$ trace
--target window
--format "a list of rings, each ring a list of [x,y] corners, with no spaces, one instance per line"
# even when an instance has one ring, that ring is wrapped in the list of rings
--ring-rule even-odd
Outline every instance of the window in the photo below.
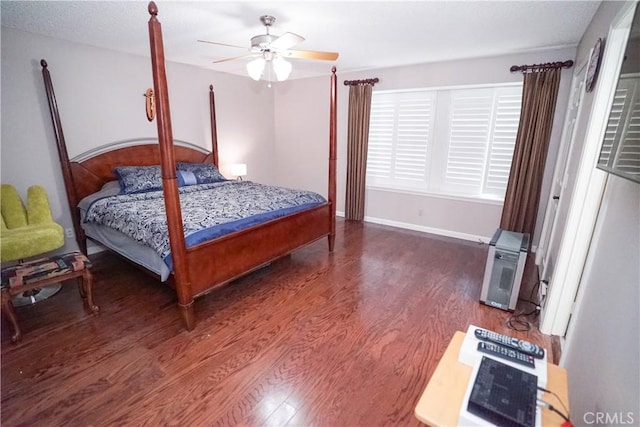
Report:
[[[640,76],[628,75],[622,75],[616,88],[597,167],[605,170],[636,181],[640,180]]]
[[[389,186],[405,186],[422,187],[427,182],[429,153],[430,142],[433,134],[434,106],[436,97],[434,92],[418,91],[414,92],[398,92],[374,93],[372,100],[367,165],[367,180],[378,185],[385,183]]]
[[[374,92],[372,100],[367,167],[367,186],[503,200],[509,174],[520,114],[522,84],[506,86],[456,89],[397,91]]]

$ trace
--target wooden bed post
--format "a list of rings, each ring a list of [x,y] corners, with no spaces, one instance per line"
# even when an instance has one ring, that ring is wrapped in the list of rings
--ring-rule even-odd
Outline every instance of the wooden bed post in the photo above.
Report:
[[[54,90],[46,60],[41,59],[42,73],[51,117],[59,155],[69,208],[71,215],[76,238],[79,248],[87,256],[87,244],[86,237],[83,230],[80,225],[80,217],[77,206],[79,201],[75,192],[75,186],[70,164],[60,117]]]
[[[330,220],[330,233],[328,237],[329,252],[334,250],[336,229],[336,169],[337,125],[337,82],[336,69],[335,65],[332,69],[330,88],[330,120],[329,163],[328,196],[331,207]]]
[[[157,112],[156,116],[161,160],[163,187],[174,276],[178,305],[188,330],[192,330],[195,326],[194,301],[187,266],[187,257],[176,173],[176,169],[166,76],[161,25],[157,19],[158,8],[152,0],[147,7],[151,17],[148,22],[149,30],[153,78]]]
[[[209,85],[209,90],[210,112],[210,119],[212,139],[212,150],[213,162],[215,166],[219,168],[218,148],[217,133],[217,125],[215,107],[215,97],[213,89],[213,85]]]

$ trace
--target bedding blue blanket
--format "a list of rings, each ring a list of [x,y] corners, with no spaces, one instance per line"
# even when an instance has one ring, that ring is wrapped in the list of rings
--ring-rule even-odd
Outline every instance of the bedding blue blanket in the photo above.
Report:
[[[193,185],[179,188],[185,241],[187,247],[236,231],[321,204],[327,201],[317,193],[260,184],[249,181],[224,181],[210,184]],[[125,234],[133,239],[154,249],[172,270],[172,264],[164,201],[162,190],[143,193],[115,195],[97,199],[87,208],[84,222],[95,223],[113,228]]]

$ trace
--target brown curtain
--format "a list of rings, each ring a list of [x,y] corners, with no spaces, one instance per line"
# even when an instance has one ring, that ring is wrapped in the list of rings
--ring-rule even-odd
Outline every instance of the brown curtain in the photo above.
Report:
[[[522,108],[510,174],[505,197],[500,227],[505,230],[533,234],[535,227],[546,158],[548,149],[561,73],[560,67],[527,73],[524,78]]]
[[[349,96],[348,132],[347,175],[346,187],[345,218],[349,220],[363,221],[364,217],[365,193],[365,185],[370,115],[373,84],[350,85]]]

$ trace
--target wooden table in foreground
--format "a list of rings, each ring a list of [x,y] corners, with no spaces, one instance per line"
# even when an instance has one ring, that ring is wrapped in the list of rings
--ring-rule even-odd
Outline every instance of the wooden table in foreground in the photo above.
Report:
[[[415,408],[415,416],[422,422],[431,426],[458,426],[458,416],[471,375],[473,368],[458,361],[459,352],[466,333],[458,331],[453,337]],[[558,366],[549,363],[547,367],[548,371],[547,389],[556,393],[565,405],[569,408],[567,380],[566,370]],[[564,420],[557,414],[544,407],[542,413],[542,426],[560,426]],[[548,393],[544,393],[543,399],[562,412],[562,405],[558,402],[556,397]]]

